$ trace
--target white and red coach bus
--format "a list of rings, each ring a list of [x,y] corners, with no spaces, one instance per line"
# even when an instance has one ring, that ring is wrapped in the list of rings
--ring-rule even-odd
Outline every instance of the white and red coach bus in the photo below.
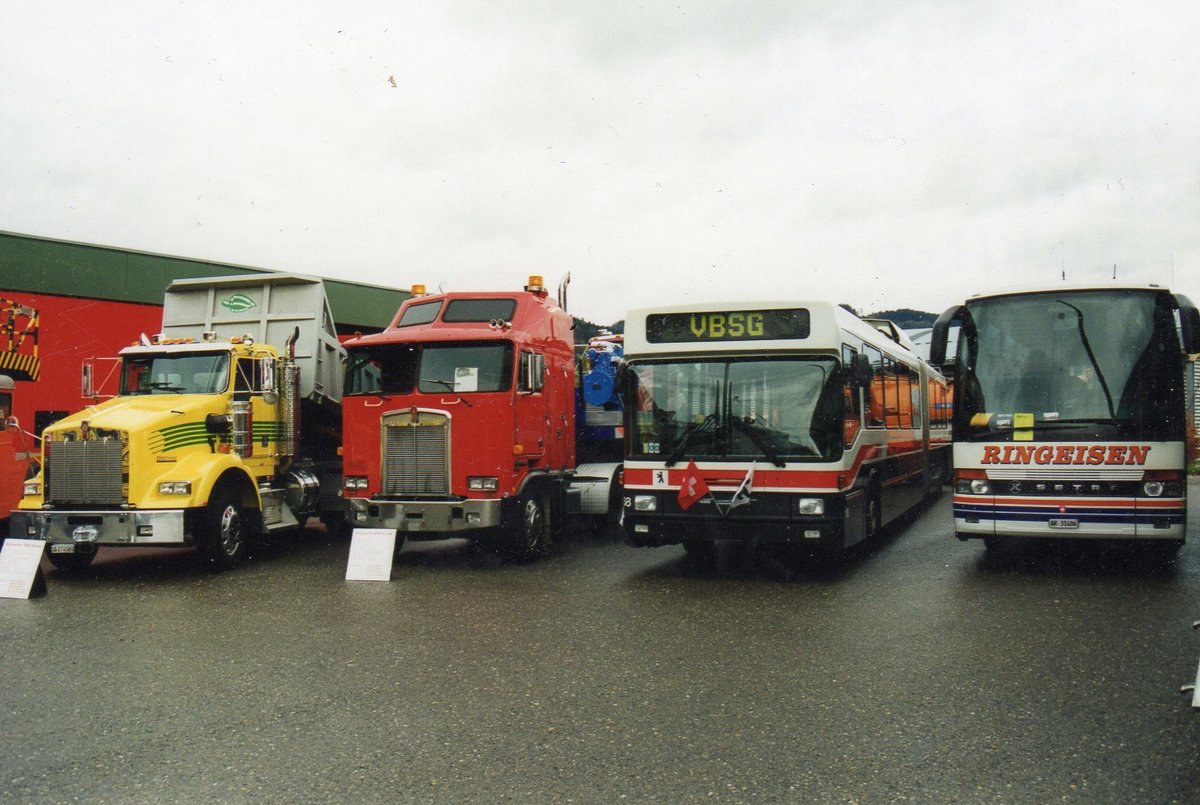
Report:
[[[624,525],[629,542],[640,547],[682,543],[689,552],[706,554],[717,540],[770,542],[812,547],[832,557],[877,533],[883,525],[939,491],[950,470],[949,392],[944,378],[913,352],[840,307],[824,302],[766,302],[729,305],[694,305],[637,310],[626,317],[624,389],[625,403]]]
[[[1200,318],[1190,300],[1153,285],[1115,285],[1066,286],[978,295],[942,314],[932,333],[931,363],[944,365],[950,326],[959,324],[956,357],[942,369],[954,378],[954,524],[959,539],[980,538],[994,551],[1018,539],[1034,537],[1143,540],[1170,554],[1184,543],[1186,523],[1184,360],[1187,352],[1196,351]]]

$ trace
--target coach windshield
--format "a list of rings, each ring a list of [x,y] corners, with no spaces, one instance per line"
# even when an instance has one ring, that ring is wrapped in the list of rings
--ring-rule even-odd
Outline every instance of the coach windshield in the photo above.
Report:
[[[1025,294],[987,298],[968,303],[971,323],[961,331],[958,352],[959,377],[956,428],[957,437],[978,440],[999,440],[1036,434],[1039,439],[1100,437],[1181,438],[1182,424],[1171,401],[1180,393],[1181,354],[1168,295],[1148,290],[1088,290]]]

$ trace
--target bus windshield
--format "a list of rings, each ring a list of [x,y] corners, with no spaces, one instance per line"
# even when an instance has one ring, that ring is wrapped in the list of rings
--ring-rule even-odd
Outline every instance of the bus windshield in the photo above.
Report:
[[[213,394],[225,392],[228,386],[229,374],[229,354],[225,352],[203,353],[128,355],[122,361],[121,394],[126,395]]]
[[[842,393],[835,359],[782,357],[765,359],[708,359],[689,361],[630,363],[627,376],[627,399],[635,406],[631,431],[626,434],[626,453],[631,457],[665,460],[668,465],[687,458],[746,460],[768,460],[782,467],[788,462],[838,459],[842,450]]]
[[[1038,438],[1083,438],[1089,431],[1098,436],[1150,436],[1146,428],[1173,427],[1172,423],[1156,422],[1168,397],[1180,358],[1172,314],[1155,292],[1102,290],[1028,294],[984,299],[967,303],[972,324],[960,332],[958,350],[960,377],[957,393],[961,398],[956,426],[960,438],[996,439],[1023,429],[1038,429]]]
[[[348,395],[369,394],[408,394],[416,390],[425,394],[494,392],[511,389],[513,370],[513,346],[508,341],[499,343],[393,344],[351,350],[344,393]]]

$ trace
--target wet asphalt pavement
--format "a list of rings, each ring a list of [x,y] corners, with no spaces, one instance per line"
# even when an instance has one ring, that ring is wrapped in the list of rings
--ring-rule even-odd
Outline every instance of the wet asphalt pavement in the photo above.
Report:
[[[197,569],[189,551],[102,551],[93,568],[73,578],[46,567],[48,593],[30,601],[1,600],[3,749],[0,755],[0,800],[26,802],[621,802],[1200,802],[1200,716],[1178,689],[1196,676],[1200,633],[1200,485],[1192,482],[1190,541],[1174,566],[1155,566],[1124,550],[1047,545],[999,562],[986,559],[980,542],[960,543],[951,537],[949,495],[840,570],[782,566],[763,556],[725,550],[715,567],[696,567],[679,548],[633,549],[607,535],[575,537],[538,565],[512,565],[456,541],[406,545],[389,583],[343,582],[349,543],[310,529],[293,541],[266,546],[240,570],[216,575]]]

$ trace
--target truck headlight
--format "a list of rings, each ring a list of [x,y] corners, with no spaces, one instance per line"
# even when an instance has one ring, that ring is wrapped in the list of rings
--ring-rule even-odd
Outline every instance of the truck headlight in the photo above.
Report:
[[[468,489],[471,491],[486,491],[493,492],[498,490],[498,478],[494,477],[468,477]]]
[[[363,490],[367,488],[368,484],[368,479],[364,476],[346,476],[344,479],[344,488],[348,490]]]
[[[23,496],[36,496],[40,495],[40,482],[36,481],[26,481],[23,485]]]
[[[191,481],[164,481],[159,483],[159,494],[164,495],[191,495]]]
[[[824,501],[820,498],[800,498],[798,504],[798,510],[800,515],[824,515]]]
[[[634,498],[634,508],[636,511],[651,512],[657,511],[657,497],[653,495],[636,495]]]

